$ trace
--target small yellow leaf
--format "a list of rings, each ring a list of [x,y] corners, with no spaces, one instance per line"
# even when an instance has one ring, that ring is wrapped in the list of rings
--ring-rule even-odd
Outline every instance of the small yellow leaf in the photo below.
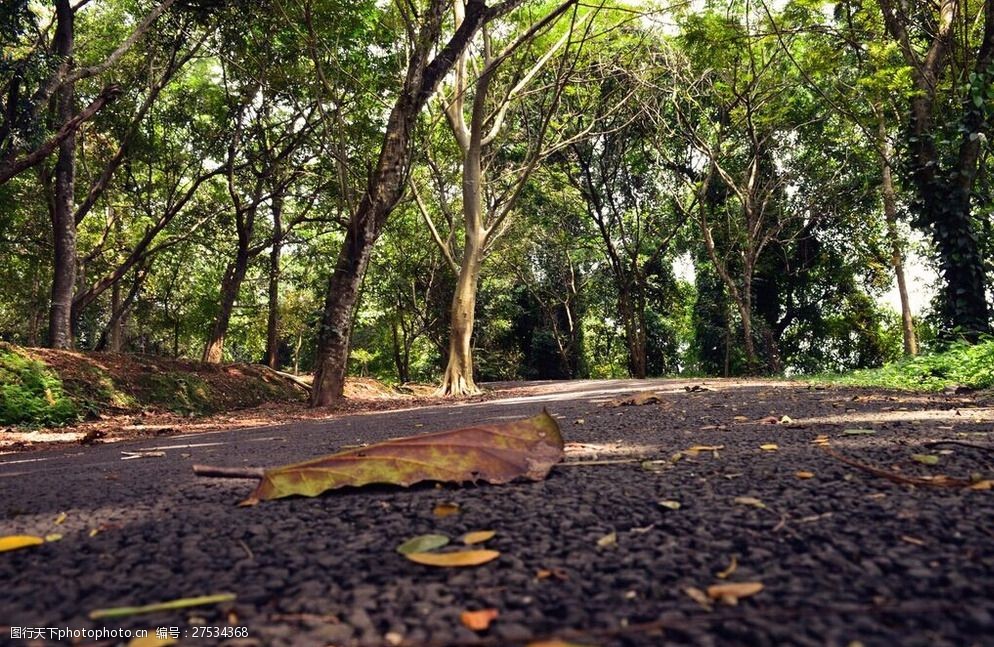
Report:
[[[685,453],[691,456],[697,456],[701,452],[716,452],[724,449],[724,445],[696,445],[685,450]]]
[[[814,478],[815,474],[813,472],[800,470],[802,471],[796,471],[795,476],[799,479],[805,480],[809,479]]]
[[[442,567],[464,567],[481,565],[491,561],[500,556],[499,551],[489,550],[469,550],[465,551],[442,553],[409,553],[404,556],[411,561],[424,565]]]
[[[60,512],[59,514],[54,521],[54,525],[59,525],[63,523],[67,518],[67,516],[68,516],[66,512]]]
[[[494,608],[490,608],[477,611],[465,611],[460,614],[460,619],[463,625],[474,631],[484,631],[490,626],[491,622],[497,618],[499,614],[498,610]]]
[[[91,528],[88,534],[91,538],[99,534],[100,530],[97,528]]]
[[[604,548],[607,547],[614,547],[617,543],[617,536],[616,532],[612,531],[597,540],[597,546]]]
[[[44,539],[40,537],[28,535],[12,535],[0,537],[0,552],[4,552],[27,547],[39,545],[44,543]]]
[[[674,500],[658,500],[658,505],[664,508],[671,510],[679,510],[681,507],[681,502]]]
[[[448,517],[460,513],[460,506],[457,504],[448,502],[444,502],[436,505],[433,510],[434,515],[441,518]]]
[[[760,449],[766,451],[777,451],[779,448],[777,444],[773,443],[764,444],[760,445]]]
[[[939,461],[939,457],[937,455],[923,454],[913,454],[911,458],[915,461],[925,465],[937,465]]]
[[[467,533],[461,538],[463,543],[467,545],[482,543],[487,541],[495,536],[497,532],[490,530],[484,530],[482,531],[476,531]]]
[[[829,436],[823,434],[817,436],[812,442],[812,444],[819,445],[828,445],[830,442]]]
[[[682,590],[689,597],[705,609],[709,611],[711,610],[711,601],[705,592],[695,587],[687,587]]]
[[[52,533],[45,536],[44,538],[46,542],[53,542],[60,541],[63,537],[63,535],[59,533]]]
[[[751,596],[756,594],[763,590],[764,586],[761,582],[737,582],[735,583],[725,583],[713,585],[708,587],[707,592],[708,597],[714,600],[720,600],[725,603],[731,605],[736,605],[739,599]]]
[[[166,647],[166,646],[178,644],[178,639],[166,637],[167,638],[160,638],[156,636],[156,632],[150,629],[149,632],[146,636],[132,639],[128,644],[128,647]]]
[[[739,415],[735,415],[733,419],[738,422],[744,422],[748,421],[748,417],[747,416]]]
[[[725,579],[735,572],[737,570],[738,564],[736,556],[733,555],[729,564],[725,569],[715,574],[718,579]]]
[[[763,509],[767,507],[760,499],[753,497],[743,496],[735,497],[734,502],[738,504],[743,505],[750,506]]]
[[[968,489],[981,491],[986,490],[991,490],[994,486],[994,480],[981,480],[974,483]]]

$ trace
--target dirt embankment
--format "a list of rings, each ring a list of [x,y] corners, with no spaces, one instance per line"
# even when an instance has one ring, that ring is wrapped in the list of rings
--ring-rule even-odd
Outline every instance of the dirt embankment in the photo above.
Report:
[[[239,364],[216,365],[159,357],[111,353],[92,353],[19,347],[0,343],[0,425],[56,426],[113,415],[164,412],[192,416],[243,409],[267,403],[296,403],[307,398],[307,389],[293,380],[262,366]]]

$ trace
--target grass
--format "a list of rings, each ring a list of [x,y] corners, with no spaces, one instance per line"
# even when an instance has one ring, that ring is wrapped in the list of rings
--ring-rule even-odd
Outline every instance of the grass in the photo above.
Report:
[[[14,347],[0,344],[0,424],[9,425],[26,424],[30,425],[59,426],[76,421],[79,417],[79,412],[75,404],[64,392],[62,382],[57,375],[43,363],[25,356]]]
[[[951,386],[962,386],[973,389],[985,389],[994,388],[994,339],[989,339],[974,346],[958,342],[943,352],[932,353],[887,364],[879,368],[853,371],[845,374],[821,374],[811,377],[808,381],[850,386],[873,387],[882,387],[923,391],[940,391]]]

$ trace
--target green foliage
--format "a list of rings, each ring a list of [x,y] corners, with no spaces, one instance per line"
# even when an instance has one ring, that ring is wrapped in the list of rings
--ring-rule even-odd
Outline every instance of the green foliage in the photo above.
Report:
[[[938,391],[951,386],[962,386],[974,389],[985,389],[994,388],[994,340],[988,339],[975,345],[960,343],[953,344],[946,350],[886,364],[878,369],[861,370],[843,374],[822,374],[812,377],[812,381],[853,386],[884,387],[915,390]]]
[[[78,412],[74,403],[64,394],[62,382],[57,375],[42,362],[32,359],[6,344],[0,344],[0,424],[13,425],[34,425],[55,426],[69,423],[78,419]]]

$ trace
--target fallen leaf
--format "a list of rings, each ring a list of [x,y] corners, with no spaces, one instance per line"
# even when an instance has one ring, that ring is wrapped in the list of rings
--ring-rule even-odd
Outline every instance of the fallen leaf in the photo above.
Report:
[[[481,531],[476,531],[467,533],[460,538],[464,544],[469,545],[481,543],[485,542],[492,538],[496,535],[496,532],[492,530],[485,530]]]
[[[40,537],[28,535],[12,535],[0,537],[0,552],[4,552],[27,547],[39,545],[43,544],[45,540]]]
[[[658,505],[664,508],[671,510],[678,510],[681,508],[681,504],[679,501],[671,500],[658,500]]]
[[[687,587],[683,589],[684,593],[706,610],[711,611],[712,609],[711,600],[705,592],[695,587]]]
[[[788,415],[784,415],[780,418],[779,423],[783,425],[788,425],[794,422],[792,418]]]
[[[739,599],[752,596],[763,590],[764,586],[761,582],[738,582],[736,583],[725,583],[713,585],[708,587],[707,592],[708,597],[714,600],[719,600],[724,603],[729,605],[733,605],[737,604]]]
[[[411,538],[399,545],[395,550],[402,554],[418,553],[431,551],[446,546],[450,541],[449,537],[439,534],[426,534]]]
[[[876,431],[871,429],[845,429],[842,433],[847,436],[864,435],[872,435],[876,433]]]
[[[994,489],[994,480],[981,480],[976,482],[969,486],[969,489],[973,490],[984,491]]]
[[[737,570],[738,564],[736,556],[733,555],[728,566],[721,571],[714,575],[719,579],[725,579],[735,572]]]
[[[68,516],[66,512],[60,512],[57,516],[53,523],[56,525],[58,525],[62,524],[66,520]]]
[[[756,508],[765,509],[766,505],[759,499],[754,497],[744,496],[738,496],[740,497],[735,497],[734,502],[741,505],[751,506]]]
[[[92,611],[88,616],[92,620],[123,617],[134,615],[167,611],[232,601],[236,600],[236,595],[232,593],[222,593],[213,595],[178,599],[165,602],[133,607],[117,607]]]
[[[757,421],[760,424],[779,424],[779,418],[772,416],[767,416],[762,418]]]
[[[690,456],[697,456],[701,452],[716,452],[725,448],[725,445],[695,445],[683,451]]]
[[[760,445],[760,449],[766,451],[777,451],[780,447],[774,443],[768,443]]]
[[[914,545],[923,546],[927,543],[925,541],[917,538],[905,535],[902,535],[900,538],[901,540]]]
[[[737,416],[734,416],[733,420],[737,422],[745,422],[749,420],[747,416],[739,415],[735,415]]]
[[[939,458],[937,455],[923,454],[914,454],[910,457],[915,461],[925,465],[937,465],[939,462]]]
[[[476,611],[465,611],[460,614],[460,620],[464,626],[474,631],[485,631],[490,625],[499,615],[499,611],[494,608],[490,608]]]
[[[597,546],[602,548],[615,546],[617,543],[617,536],[616,532],[612,531],[597,540]]]
[[[127,647],[166,647],[172,645],[178,644],[178,639],[169,637],[163,638],[157,637],[155,630],[149,630],[148,634],[142,637],[134,638],[127,643]]]
[[[562,581],[566,581],[569,580],[569,576],[567,572],[560,568],[553,567],[549,569],[541,569],[537,571],[536,578],[540,580],[549,579],[554,579]]]
[[[400,438],[295,464],[266,470],[255,490],[241,505],[253,505],[261,500],[268,500],[294,495],[315,496],[332,489],[378,483],[407,486],[424,481],[507,483],[517,478],[541,481],[563,456],[563,442],[558,423],[544,410],[539,416],[504,424],[480,426]]]
[[[653,391],[649,390],[636,393],[630,396],[618,398],[614,399],[603,405],[605,407],[638,406],[655,403],[662,403],[662,398]]]
[[[830,442],[829,436],[823,434],[817,436],[812,442],[813,444],[820,445],[828,445]]]
[[[50,533],[44,537],[46,542],[55,542],[60,541],[63,537],[63,535],[59,533]]]
[[[443,518],[457,514],[460,512],[460,506],[454,503],[444,502],[436,505],[433,510],[433,514],[437,517]]]
[[[88,533],[89,537],[93,537],[100,533],[100,529],[96,528],[91,528]]]
[[[800,470],[802,471],[796,471],[795,476],[799,479],[805,480],[809,479],[814,478],[815,474],[813,472]]]
[[[418,564],[441,567],[465,567],[481,565],[491,561],[500,556],[499,551],[489,550],[469,550],[456,552],[440,553],[417,552],[405,554],[406,558]]]

